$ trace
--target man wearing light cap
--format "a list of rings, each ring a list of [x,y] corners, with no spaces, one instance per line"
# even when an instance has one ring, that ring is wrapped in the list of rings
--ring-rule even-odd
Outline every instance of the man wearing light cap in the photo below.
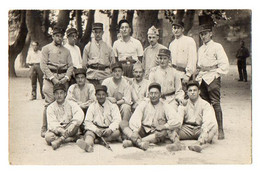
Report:
[[[151,83],[148,88],[149,92],[149,100],[143,101],[138,105],[129,122],[129,127],[126,127],[122,132],[127,136],[128,140],[123,140],[123,147],[136,146],[144,150],[147,150],[149,146],[149,143],[155,143],[164,142],[169,132],[173,131],[181,126],[178,118],[177,112],[171,108],[171,106],[164,102],[160,101],[161,93],[161,88],[160,84],[156,83]]]
[[[142,45],[140,41],[136,39],[131,36],[131,28],[130,23],[126,20],[121,20],[119,23],[119,29],[122,37],[113,43],[113,50],[117,61],[118,61],[122,64],[124,73],[124,77],[125,76],[132,78],[133,76],[132,72],[133,68],[133,64],[138,61],[141,61],[143,56],[143,49]]]
[[[143,66],[141,62],[138,62],[134,64],[133,68],[133,72],[134,78],[132,79],[130,79],[131,91],[132,89],[131,94],[133,102],[132,109],[134,110],[140,102],[144,100],[148,95],[148,91],[149,81],[150,80],[144,79],[144,70]]]
[[[66,88],[64,84],[55,84],[53,90],[55,101],[51,104],[49,105],[47,109],[48,131],[46,132],[45,139],[47,143],[47,144],[52,146],[53,150],[55,150],[60,147],[61,144],[69,142],[76,142],[79,136],[78,135],[78,131],[79,127],[83,121],[84,117],[84,114],[80,107],[75,102],[71,101],[65,100],[66,96]]]
[[[159,37],[159,33],[158,29],[157,29],[153,26],[150,28],[149,29],[147,34],[148,36],[148,41],[150,44],[144,51],[143,61],[142,62],[144,66],[145,72],[145,78],[148,79],[149,79],[149,75],[150,69],[158,65],[159,65],[158,58],[158,54],[160,49],[166,49],[166,47],[159,43],[158,44]]]
[[[101,39],[104,33],[103,28],[103,24],[101,23],[94,23],[92,26],[92,34],[94,35],[94,39],[86,45],[83,51],[83,64],[82,62],[83,67],[87,68],[87,78],[90,83],[94,84],[94,86],[98,85],[99,84],[100,85],[104,79],[111,76],[110,66],[115,62],[115,59],[113,51],[111,47]]]
[[[188,147],[191,151],[201,152],[204,147],[206,143],[211,143],[214,137],[217,133],[217,124],[213,107],[206,101],[202,99],[199,95],[200,92],[199,87],[199,83],[196,81],[189,81],[187,84],[187,94],[189,98],[186,106],[180,106],[178,109],[178,116],[181,120],[182,125],[180,129],[177,133],[180,140],[198,140],[197,142]],[[170,151],[175,151],[180,150],[177,143],[165,147]]]
[[[86,112],[90,104],[96,100],[95,93],[95,89],[94,85],[87,82],[86,77],[86,70],[83,68],[78,68],[80,69],[75,69],[74,72],[75,78],[77,83],[70,86],[68,90],[68,92],[67,99],[76,102],[81,108],[84,112],[86,115]]]
[[[173,67],[169,65],[171,54],[170,50],[166,49],[160,49],[158,54],[159,58],[159,66],[157,66],[151,69],[149,76],[149,82],[151,83],[155,82],[160,84],[162,88],[162,90],[161,94],[162,98],[176,110],[178,105],[184,102],[184,91],[182,90],[182,86],[181,81],[179,75]]]
[[[221,44],[217,43],[212,40],[212,25],[208,24],[204,24],[200,26],[199,30],[201,41],[202,39],[203,44],[198,51],[198,68],[199,72],[196,78],[196,80],[200,82],[201,97],[212,105],[215,111],[216,118],[218,125],[218,139],[224,139],[223,120],[223,116],[220,101],[221,75],[227,74],[229,69],[229,63],[228,58]]]
[[[78,139],[77,144],[79,147],[87,152],[93,152],[94,150],[93,146],[95,141],[96,140],[100,142],[99,138],[102,137],[108,142],[114,141],[119,139],[120,135],[119,127],[119,123],[121,120],[120,112],[117,105],[110,102],[107,98],[107,87],[103,85],[98,85],[96,88],[96,95],[97,101],[91,104],[87,112],[87,114],[84,122],[84,126],[86,131],[85,135],[84,140],[79,140]]]
[[[186,84],[195,72],[196,68],[197,58],[196,44],[193,38],[191,37],[186,36],[183,34],[184,30],[184,23],[180,21],[174,21],[173,24],[172,31],[174,35],[175,39],[171,42],[169,46],[169,50],[171,51],[172,65],[177,71],[177,72],[182,80],[183,86]]]
[[[42,71],[44,74],[43,88],[43,92],[45,97],[45,106],[43,116],[43,123],[41,133],[41,135],[43,138],[47,129],[46,110],[47,106],[54,101],[53,89],[53,85],[58,84],[64,84],[68,89],[68,83],[71,77],[73,70],[73,65],[71,55],[69,50],[62,45],[65,30],[61,28],[56,26],[55,26],[53,30],[53,42],[47,45],[42,48],[42,58],[40,62],[40,66]]]

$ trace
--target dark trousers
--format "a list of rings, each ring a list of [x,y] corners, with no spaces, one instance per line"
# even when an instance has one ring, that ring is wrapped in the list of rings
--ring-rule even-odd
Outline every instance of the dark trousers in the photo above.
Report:
[[[212,104],[213,108],[214,108],[215,114],[219,129],[223,129],[223,124],[222,111],[220,103],[220,95],[221,81],[220,77],[219,77],[215,79],[208,85],[203,79],[200,88],[201,93],[200,94],[201,98],[205,100],[211,104]]]
[[[244,60],[237,60],[237,65],[239,74],[239,78],[240,80],[244,80],[247,81],[247,76],[246,63],[246,59],[242,59]]]
[[[43,84],[43,73],[40,68],[40,65],[38,64],[33,64],[30,69],[30,74],[32,89],[32,94],[36,99],[37,94],[36,96],[37,92],[36,94],[37,88],[37,79],[38,79],[40,86],[40,88],[41,96],[44,97],[42,90]]]

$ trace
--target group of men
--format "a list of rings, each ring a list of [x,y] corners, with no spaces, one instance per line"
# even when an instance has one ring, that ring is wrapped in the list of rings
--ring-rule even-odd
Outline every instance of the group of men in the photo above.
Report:
[[[190,139],[198,140],[194,145],[189,146],[189,150],[200,152],[206,143],[211,143],[214,136],[218,134],[218,139],[224,139],[223,118],[220,102],[220,76],[228,73],[229,63],[226,54],[222,46],[212,40],[212,25],[200,25],[199,34],[203,44],[197,52],[195,41],[190,37],[184,35],[184,22],[174,22],[172,30],[175,38],[170,44],[169,49],[158,43],[160,31],[153,26],[147,31],[149,45],[144,51],[141,42],[131,36],[131,24],[126,20],[120,20],[119,25],[120,37],[111,47],[101,39],[104,32],[102,23],[94,23],[92,27],[94,39],[85,46],[82,59],[79,49],[76,45],[78,31],[72,27],[66,31],[68,42],[64,47],[62,43],[65,31],[61,28],[55,27],[53,31],[53,42],[43,47],[40,63],[40,67],[44,75],[43,86],[43,91],[45,102],[41,135],[53,149],[57,149],[62,144],[68,142],[76,142],[79,147],[88,152],[92,152],[95,143],[104,143],[114,141],[122,141],[125,148],[132,146],[147,150],[150,143],[159,143],[169,139],[171,143],[166,148],[170,151],[181,150],[185,148],[179,140]]]

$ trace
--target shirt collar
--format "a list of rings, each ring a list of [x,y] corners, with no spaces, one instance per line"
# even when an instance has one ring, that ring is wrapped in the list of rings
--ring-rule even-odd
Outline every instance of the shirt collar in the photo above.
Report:
[[[151,45],[150,44],[151,48],[155,48],[158,47],[159,43],[157,43],[153,46]]]
[[[122,37],[120,40],[121,42],[125,42],[125,43],[132,42],[133,42],[133,37],[131,35],[129,41],[126,42],[124,41]]]
[[[209,44],[213,43],[213,42],[212,38],[210,41],[205,44],[204,42],[205,47],[206,46],[211,45]]]

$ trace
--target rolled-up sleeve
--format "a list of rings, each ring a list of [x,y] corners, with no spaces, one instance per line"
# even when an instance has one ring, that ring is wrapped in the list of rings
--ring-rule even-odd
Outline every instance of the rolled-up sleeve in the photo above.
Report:
[[[181,124],[181,120],[178,115],[176,111],[169,106],[169,105],[165,103],[164,106],[165,113],[167,120],[167,121],[164,126],[168,129],[171,130],[175,129],[176,128],[180,128]]]
[[[201,125],[202,132],[208,133],[209,129],[210,131],[213,126],[216,126],[217,123],[216,122],[215,113],[213,108],[210,104],[206,103],[205,102],[203,109],[204,107],[203,111],[202,116],[203,114],[202,127]]]
[[[119,129],[119,124],[121,120],[121,117],[120,112],[117,105],[114,104],[110,107],[112,107],[112,115],[113,117],[112,122],[109,126],[110,129],[114,132],[115,130]]]
[[[143,104],[145,103],[142,103],[138,105],[134,112],[129,121],[129,127],[134,131],[139,131],[141,127],[142,123],[143,114],[145,105]]]
[[[80,107],[79,108],[78,104],[72,101],[71,100],[72,113],[73,117],[72,119],[72,123],[78,126],[80,126],[82,124],[84,117],[84,113]]]
[[[84,123],[84,126],[86,130],[92,130],[90,131],[96,132],[98,128],[97,127],[97,126],[93,124],[95,110],[95,106],[93,102],[89,107],[87,112],[86,115]]]
[[[228,58],[224,50],[224,49],[221,44],[217,44],[216,53],[218,65],[218,67],[216,71],[221,75],[222,74],[224,75],[228,73],[229,69],[229,63]]]
[[[47,116],[48,130],[52,131],[53,132],[57,132],[57,129],[60,128],[61,128],[60,122],[58,121],[56,117],[54,107],[53,109],[52,105],[49,105],[47,109]]]

